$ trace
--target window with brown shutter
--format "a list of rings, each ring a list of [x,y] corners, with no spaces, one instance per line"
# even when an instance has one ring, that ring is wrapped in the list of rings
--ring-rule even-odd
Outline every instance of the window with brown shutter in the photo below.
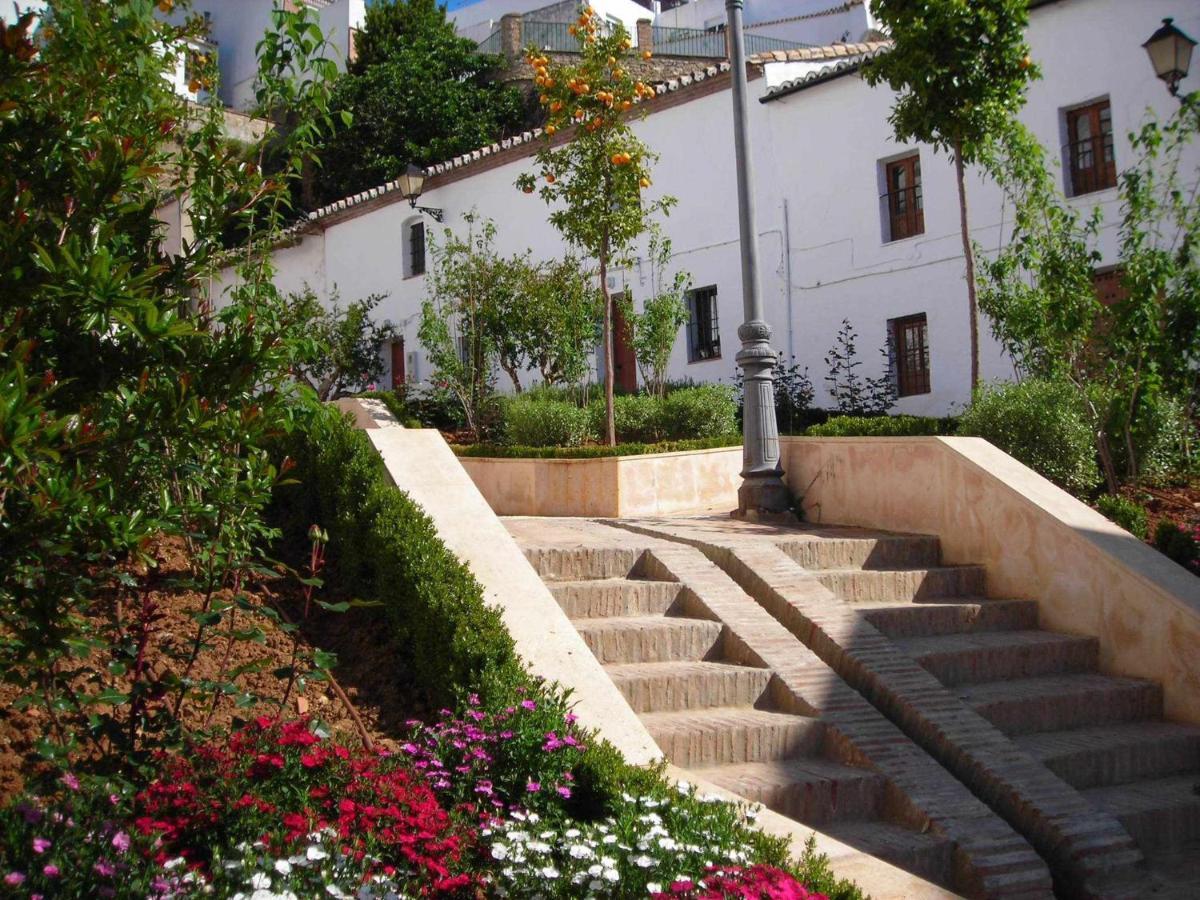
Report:
[[[889,242],[924,233],[923,202],[919,153],[884,164],[887,191],[884,195],[885,207],[889,225]]]
[[[717,303],[717,289],[715,285],[690,291],[687,295],[690,316],[688,325],[689,345],[689,363],[720,358],[721,354],[720,337]]]
[[[930,393],[930,360],[926,314],[921,313],[889,321],[889,333],[892,345],[898,397]]]
[[[1072,195],[1076,196],[1115,187],[1116,183],[1116,171],[1110,102],[1106,99],[1067,112],[1068,144],[1066,154],[1070,174]]]

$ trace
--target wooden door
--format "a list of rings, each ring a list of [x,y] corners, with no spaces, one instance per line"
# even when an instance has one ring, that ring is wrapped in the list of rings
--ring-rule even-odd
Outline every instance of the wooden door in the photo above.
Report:
[[[628,393],[635,393],[637,389],[637,365],[635,352],[632,346],[628,327],[622,312],[622,305],[619,297],[613,297],[614,385],[617,391]]]
[[[403,337],[395,339],[391,343],[391,385],[393,389],[402,387],[406,383],[405,360],[405,346]]]

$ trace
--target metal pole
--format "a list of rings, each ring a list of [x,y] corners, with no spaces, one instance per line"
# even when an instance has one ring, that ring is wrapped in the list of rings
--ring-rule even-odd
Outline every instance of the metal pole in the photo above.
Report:
[[[755,518],[762,514],[776,515],[788,512],[791,499],[782,478],[773,386],[776,356],[770,345],[771,330],[764,317],[758,263],[758,250],[753,187],[753,177],[747,118],[748,94],[742,21],[743,0],[726,0],[728,39],[731,67],[744,311],[745,320],[737,331],[742,345],[735,359],[743,371],[744,398],[743,417],[743,466],[737,517]]]

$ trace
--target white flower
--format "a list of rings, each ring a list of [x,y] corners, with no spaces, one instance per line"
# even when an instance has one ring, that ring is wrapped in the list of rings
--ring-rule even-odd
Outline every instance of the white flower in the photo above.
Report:
[[[578,837],[581,835],[581,831],[577,828],[568,828],[564,833],[565,838],[573,839]]]
[[[508,847],[500,842],[492,846],[491,852],[492,858],[498,860],[505,860],[508,856]]]
[[[552,849],[550,844],[540,841],[532,841],[527,846],[530,851],[536,853],[550,853]]]
[[[522,842],[528,840],[528,833],[521,831],[512,831],[507,834],[508,839],[512,842]]]
[[[672,838],[668,836],[660,838],[658,844],[661,849],[669,851],[678,848],[678,843]]]
[[[270,888],[271,884],[271,880],[269,876],[264,873],[255,873],[250,880],[251,887],[257,890],[265,890]]]
[[[568,851],[569,855],[575,859],[591,859],[594,855],[593,851],[587,846],[580,844],[573,844]]]
[[[337,900],[347,900],[348,896],[342,889],[335,884],[326,884],[326,892]]]
[[[560,873],[557,869],[552,866],[546,866],[540,869],[540,874],[547,879],[554,879],[559,877]]]
[[[649,894],[657,894],[662,892],[662,888],[660,884],[656,882],[648,882],[646,887]]]
[[[677,783],[676,787],[679,793],[686,795],[690,791],[692,786],[687,780],[682,780]]]
[[[641,868],[651,868],[654,864],[654,860],[650,857],[644,854],[633,860],[634,864]]]
[[[315,845],[310,845],[306,851],[306,858],[310,861],[318,861],[328,858],[328,854],[322,847]]]
[[[616,843],[618,839],[616,835],[610,834],[606,834],[602,839],[602,843],[607,844],[612,844]]]
[[[603,872],[602,877],[603,879],[612,883],[616,883],[620,879],[619,872],[614,868],[606,868]]]
[[[291,863],[284,859],[279,859],[275,861],[274,866],[275,871],[282,875],[286,875],[290,873],[292,869]]]
[[[185,863],[187,861],[182,857],[176,857],[163,863],[162,868],[166,870],[171,870],[177,868]]]
[[[599,880],[591,880],[588,886],[589,890],[595,892],[601,890],[603,887],[603,882]]]

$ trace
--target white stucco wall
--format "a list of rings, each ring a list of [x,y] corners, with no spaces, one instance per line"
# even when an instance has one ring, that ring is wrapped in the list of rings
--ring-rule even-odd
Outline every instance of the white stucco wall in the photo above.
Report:
[[[743,17],[746,33],[821,46],[838,40],[857,41],[875,24],[866,5],[852,6],[848,9],[829,12],[843,5],[841,0],[746,0]],[[723,26],[727,16],[724,0],[695,0],[685,5],[660,13],[655,22],[658,26],[703,29]]]
[[[557,2],[557,0],[480,0],[467,6],[448,12],[447,17],[454,22],[458,34],[479,41],[487,38],[499,24],[502,17],[507,14],[528,15]],[[590,5],[602,18],[611,17],[622,21],[632,36],[636,33],[636,23],[639,19],[654,18],[650,10],[632,0],[590,0]],[[536,20],[538,16],[530,16]]]
[[[885,243],[878,163],[905,150],[893,141],[887,118],[893,99],[887,89],[871,89],[856,75],[848,75],[766,104],[751,102],[749,111],[756,165],[762,287],[776,346],[808,368],[822,404],[826,354],[844,317],[856,327],[863,375],[879,372],[888,319],[923,312],[927,315],[931,358],[931,393],[900,399],[897,412],[944,414],[969,400],[968,317],[952,161],[921,146],[926,233],[906,240]],[[722,358],[688,364],[685,330],[681,332],[672,355],[669,377],[730,381],[742,308],[729,92],[725,90],[653,114],[634,127],[660,156],[651,189],[679,199],[664,228],[674,244],[675,265],[692,273],[694,286],[717,285]],[[1058,158],[1061,109],[1107,95],[1112,105],[1118,168],[1128,167],[1133,158],[1126,134],[1142,122],[1149,106],[1165,116],[1176,103],[1154,76],[1140,44],[1170,13],[1185,32],[1200,33],[1200,8],[1181,9],[1177,0],[1064,0],[1033,11],[1030,40],[1046,78],[1033,86],[1023,118]],[[408,350],[419,350],[416,316],[425,293],[424,277],[403,278],[402,226],[414,216],[407,203],[399,201],[338,223],[277,254],[282,284],[308,283],[327,293],[337,289],[344,301],[374,293],[389,294],[378,313],[402,328]],[[511,254],[529,248],[544,259],[564,251],[540,198],[519,194],[512,182],[534,164],[525,158],[430,190],[420,203],[445,209],[447,224],[462,228],[460,215],[473,209],[497,222],[497,250]],[[1002,234],[1000,192],[970,172],[968,186],[974,237],[986,247],[996,246]],[[1071,201],[1085,208],[1100,204],[1107,220],[1099,247],[1106,263],[1116,254],[1117,191],[1109,190]],[[982,319],[982,372],[986,378],[1009,377],[1013,372]],[[616,276],[643,300],[651,282],[644,263]],[[751,82],[752,95],[765,91],[765,78]],[[1195,89],[1200,80],[1194,72],[1182,88]]]

